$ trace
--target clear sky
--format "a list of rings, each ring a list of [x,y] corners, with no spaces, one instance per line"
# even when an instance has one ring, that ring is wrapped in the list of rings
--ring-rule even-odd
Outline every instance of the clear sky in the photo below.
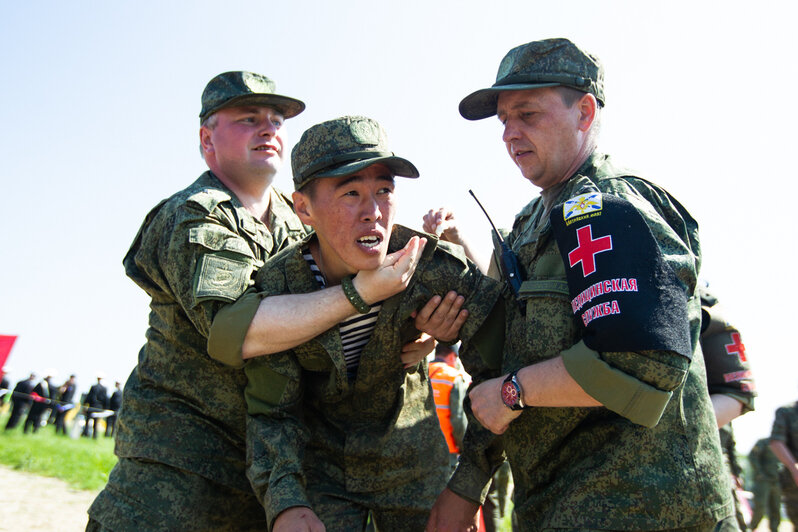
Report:
[[[541,38],[566,36],[599,56],[605,62],[607,99],[600,148],[673,193],[699,219],[704,257],[703,275],[724,303],[730,320],[742,331],[760,391],[756,411],[735,422],[740,451],[747,451],[757,438],[768,435],[775,408],[798,398],[792,316],[796,292],[792,268],[795,258],[790,191],[797,174],[787,159],[796,137],[788,98],[797,81],[794,2],[499,1],[226,2],[145,0],[134,2],[5,2],[0,9],[0,63],[2,187],[5,197],[0,244],[0,334],[20,335],[9,361],[14,381],[30,370],[58,369],[58,382],[74,371],[84,392],[98,369],[123,382],[134,365],[146,330],[148,297],[125,276],[121,262],[144,216],[158,201],[193,181],[205,168],[198,151],[198,116],[201,90],[211,77],[226,70],[249,69],[276,79],[280,92],[305,100],[308,110],[288,122],[290,145],[310,125],[348,113],[375,117],[387,129],[394,152],[415,162],[423,177],[399,183],[401,223],[418,228],[426,208],[451,205],[480,249],[488,252],[489,226],[466,191],[472,187],[500,227],[510,225],[514,214],[539,191],[521,177],[505,152],[497,119],[469,122],[460,117],[456,106],[466,94],[492,84],[500,60],[510,47]],[[290,169],[287,163],[276,184],[290,193]]]

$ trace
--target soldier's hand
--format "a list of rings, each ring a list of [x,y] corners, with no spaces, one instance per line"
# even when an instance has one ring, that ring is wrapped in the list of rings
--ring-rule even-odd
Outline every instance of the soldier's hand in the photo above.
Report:
[[[407,369],[416,365],[434,351],[436,343],[434,338],[423,332],[419,338],[410,342],[403,346],[400,358],[404,368]]]
[[[429,210],[423,217],[423,231],[434,234],[443,240],[457,244],[463,245],[458,229],[456,219],[454,214],[449,208],[441,207],[441,208]]]
[[[292,507],[280,513],[276,519],[271,532],[326,532],[326,528],[313,511],[307,507]]]
[[[404,290],[408,285],[416,269],[418,262],[427,240],[414,236],[407,243],[403,249],[387,255],[383,263],[374,270],[360,270],[352,281],[359,295],[366,303],[371,304],[384,300]]]
[[[469,393],[472,411],[479,422],[486,428],[497,435],[505,432],[511,422],[521,414],[522,410],[512,410],[505,405],[501,397],[501,389],[505,376],[488,380],[473,388]]]
[[[461,497],[450,490],[446,487],[438,497],[431,511],[425,532],[476,532],[478,528],[478,514],[479,506]]]
[[[420,311],[414,312],[415,322],[415,327],[419,330],[428,334],[439,341],[452,342],[458,338],[460,329],[468,316],[468,311],[461,308],[465,300],[464,296],[459,296],[455,291],[449,291],[444,298],[436,295],[431,298]]]

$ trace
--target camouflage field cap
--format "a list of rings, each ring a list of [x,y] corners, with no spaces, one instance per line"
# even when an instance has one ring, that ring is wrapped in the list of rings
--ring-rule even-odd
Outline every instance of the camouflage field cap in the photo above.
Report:
[[[291,118],[302,112],[305,108],[305,104],[300,100],[275,93],[276,83],[264,75],[243,71],[232,71],[220,74],[215,77],[206,85],[201,98],[202,108],[200,114],[200,121],[204,121],[211,114],[223,108],[234,106],[251,105],[266,105],[271,106],[280,111],[285,118]]]
[[[503,59],[499,67],[495,83],[492,87],[476,91],[462,100],[459,106],[459,111],[464,118],[471,120],[479,120],[496,114],[498,94],[504,91],[522,90],[556,86],[566,86],[594,95],[602,107],[605,101],[604,92],[604,68],[597,57],[583,50],[567,39],[555,38],[531,42],[517,47],[509,51]]]
[[[406,159],[396,156],[388,148],[386,132],[375,120],[361,116],[345,116],[315,125],[304,132],[292,151],[291,159],[295,189],[299,190],[307,183],[317,178],[328,177],[339,177],[353,174],[374,164],[380,163],[389,168],[393,175],[414,178],[420,177],[418,171],[414,165]]]

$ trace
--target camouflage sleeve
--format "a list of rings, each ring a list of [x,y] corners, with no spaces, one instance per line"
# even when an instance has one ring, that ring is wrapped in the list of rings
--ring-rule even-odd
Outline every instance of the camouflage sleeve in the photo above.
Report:
[[[199,206],[188,202],[177,209],[171,216],[171,227],[153,227],[143,242],[139,253],[157,254],[158,269],[163,273],[164,290],[174,296],[198,332],[207,338],[216,312],[225,305],[236,300],[251,283],[251,277],[258,263],[250,246],[250,242],[232,229],[217,205],[211,213]]]
[[[770,438],[772,440],[778,440],[788,445],[790,426],[789,428],[790,420],[790,409],[787,407],[782,407],[777,409],[775,415]]]
[[[214,317],[208,338],[208,352],[211,357],[218,361],[236,368],[244,367],[244,361],[242,357],[242,347],[250,325],[258,310],[262,297],[257,293],[255,288],[250,288],[235,302],[221,308]]]
[[[460,331],[459,337],[461,341],[468,342],[482,325],[491,312],[502,291],[501,283],[482,274],[476,265],[467,259],[461,247],[439,240],[434,247],[429,242],[425,248],[419,265],[408,289],[408,294],[418,309],[434,295],[444,295],[449,291],[453,290],[466,299],[463,308],[469,311],[469,316]]]
[[[552,225],[566,269],[573,312],[583,328],[583,341],[562,353],[566,369],[586,392],[612,410],[638,424],[651,427],[658,422],[672,394],[685,381],[693,352],[693,337],[697,333],[698,313],[694,294],[700,257],[696,235],[697,226],[691,216],[668,195],[640,183],[633,185],[618,179],[603,192],[595,191],[577,196],[554,208],[551,215]]]
[[[716,304],[710,307],[702,307],[702,322],[707,322],[707,327],[701,336],[701,345],[706,367],[709,393],[726,395],[735,399],[743,405],[743,414],[754,409],[754,400],[756,396],[755,385],[746,349],[739,331],[724,318],[721,306]]]
[[[265,508],[270,528],[276,518],[282,511],[295,506],[311,506],[305,491],[306,481],[302,466],[305,448],[309,438],[309,432],[302,419],[302,390],[301,367],[295,355],[289,351],[267,357],[259,357],[248,362],[245,367],[248,382],[245,391],[248,412],[247,421],[247,475],[256,495]]]
[[[468,420],[457,468],[450,479],[448,486],[451,491],[470,501],[481,505],[486,498],[494,471],[505,461],[505,457],[501,438],[483,427],[473,416],[470,406],[470,401],[466,395],[463,405]],[[486,358],[470,344],[463,344],[460,351],[460,356],[466,370],[472,377],[471,387],[499,375],[500,368],[494,365],[496,361]]]

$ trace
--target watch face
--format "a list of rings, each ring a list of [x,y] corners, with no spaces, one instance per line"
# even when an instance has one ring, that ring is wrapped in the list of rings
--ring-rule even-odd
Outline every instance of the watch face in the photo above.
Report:
[[[518,390],[512,381],[508,381],[503,384],[501,390],[503,402],[508,406],[515,406],[518,402]]]

